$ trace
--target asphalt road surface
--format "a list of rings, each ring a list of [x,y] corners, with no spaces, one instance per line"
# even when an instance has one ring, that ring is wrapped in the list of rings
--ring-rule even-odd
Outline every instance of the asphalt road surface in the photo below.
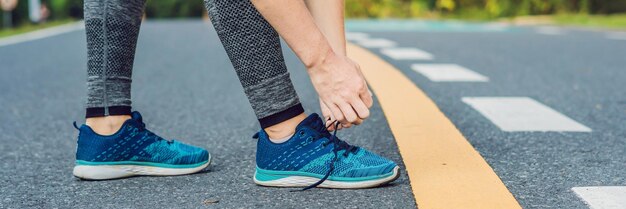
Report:
[[[586,208],[584,202],[575,195],[570,188],[590,186],[626,186],[626,56],[626,39],[616,38],[616,33],[569,28],[521,27],[507,27],[496,25],[486,25],[482,30],[474,25],[458,25],[461,23],[431,23],[414,28],[386,23],[364,23],[360,21],[349,25],[355,31],[363,31],[371,38],[382,38],[395,42],[397,47],[414,47],[430,53],[435,59],[416,61],[397,60],[383,54],[376,48],[371,49],[401,70],[434,100],[441,109],[487,161],[524,208]],[[529,131],[514,132],[502,131],[483,115],[461,100],[465,97],[529,97],[590,128],[592,132],[571,132]],[[489,82],[434,82],[412,70],[411,65],[416,63],[421,64],[446,63],[457,64],[489,78]],[[620,195],[626,200],[626,192]],[[375,28],[382,28],[387,31],[380,31]]]
[[[207,148],[215,158],[208,171],[192,175],[173,177],[137,177],[111,181],[81,181],[72,176],[77,132],[70,123],[74,121],[83,122],[86,87],[86,47],[84,31],[79,29],[49,37],[0,46],[0,172],[0,208],[206,208],[332,207],[343,208],[412,208],[417,207],[405,172],[396,182],[382,188],[359,190],[314,189],[303,192],[257,186],[253,182],[255,142],[251,137],[259,128],[257,122],[223,48],[209,23],[198,20],[148,21],[142,26],[133,73],[133,107],[144,115],[148,128],[167,138],[173,138]],[[591,186],[625,186],[626,180],[626,41],[607,37],[608,32],[560,28],[539,29],[528,27],[482,27],[460,23],[417,23],[387,24],[383,27],[377,22],[348,22],[348,30],[395,42],[397,47],[415,47],[433,54],[434,59],[417,61],[392,59],[375,47],[369,48],[401,71],[431,97],[489,164],[524,208],[587,208],[583,200],[575,195],[571,188]],[[467,97],[512,97],[530,98],[587,127],[590,131],[506,131],[461,99]],[[392,159],[405,167],[384,115],[377,103],[373,106],[371,118],[362,126],[339,132],[341,138]],[[410,67],[417,63],[447,63],[460,65],[488,78],[488,82],[434,82]],[[301,100],[308,112],[319,112],[317,97],[299,60],[285,46],[286,60]]]

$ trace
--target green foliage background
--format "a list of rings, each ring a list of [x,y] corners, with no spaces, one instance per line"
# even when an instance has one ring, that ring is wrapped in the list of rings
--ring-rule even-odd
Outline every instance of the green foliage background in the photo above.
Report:
[[[439,18],[488,19],[533,15],[564,14],[603,14],[626,13],[626,0],[346,0],[346,16],[350,18],[411,18],[416,17]],[[147,17],[154,18],[202,17],[204,11],[203,0],[147,0],[146,11]],[[71,18],[82,18],[82,0],[43,0],[42,2],[48,5],[51,12],[50,20],[59,20]],[[19,0],[18,6],[13,14],[13,25],[28,24],[28,0]]]
[[[532,15],[541,15],[575,13],[580,14],[607,14],[622,13],[626,12],[626,0],[346,0],[346,15],[350,17],[365,18],[399,18],[422,17],[450,17],[459,18],[482,19],[510,17]]]

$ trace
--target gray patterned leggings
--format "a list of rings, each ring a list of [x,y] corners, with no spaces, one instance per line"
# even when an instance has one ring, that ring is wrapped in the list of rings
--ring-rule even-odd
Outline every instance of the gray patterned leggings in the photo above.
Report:
[[[211,20],[239,78],[251,105],[263,128],[282,122],[304,112],[291,81],[285,65],[278,34],[258,12],[248,0],[204,0]],[[131,94],[132,70],[135,51],[145,0],[85,0],[84,5],[88,52],[87,85],[88,89],[86,113],[86,117],[93,117],[130,114],[131,108]]]

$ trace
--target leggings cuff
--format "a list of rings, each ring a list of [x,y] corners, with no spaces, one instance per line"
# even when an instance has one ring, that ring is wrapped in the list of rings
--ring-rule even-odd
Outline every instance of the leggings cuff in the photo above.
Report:
[[[107,108],[108,110],[108,114],[105,113],[107,113],[105,109],[105,107],[98,107],[86,108],[86,118],[97,117],[109,116],[116,115],[131,115],[131,106],[111,106]]]
[[[304,109],[300,103],[297,104],[285,110],[279,112],[260,119],[259,120],[260,124],[263,129],[277,124],[292,118],[300,114],[304,113]]]

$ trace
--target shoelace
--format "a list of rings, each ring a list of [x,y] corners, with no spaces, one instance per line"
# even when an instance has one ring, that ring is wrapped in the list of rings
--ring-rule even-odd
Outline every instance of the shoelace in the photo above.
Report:
[[[146,126],[141,117],[137,118],[137,120],[139,124],[139,130],[144,131],[145,131],[148,137],[152,137],[156,139],[158,141],[163,140],[167,142],[167,144],[172,144],[174,140],[167,140],[155,134],[149,130],[146,129]]]
[[[337,132],[340,124],[338,121],[334,121],[328,126],[326,126],[324,130],[319,130],[323,134],[327,136],[330,135],[329,140],[322,145],[327,147],[330,143],[334,145],[333,152],[334,156],[329,164],[329,168],[327,172],[324,177],[317,182],[306,187],[298,191],[305,191],[316,187],[326,181],[330,175],[334,170],[335,166],[334,165],[338,158],[338,152],[342,150],[346,150],[343,154],[344,157],[348,157],[350,153],[356,153],[359,147],[350,145],[336,137]],[[328,128],[334,125],[334,130],[332,136],[327,130]]]

